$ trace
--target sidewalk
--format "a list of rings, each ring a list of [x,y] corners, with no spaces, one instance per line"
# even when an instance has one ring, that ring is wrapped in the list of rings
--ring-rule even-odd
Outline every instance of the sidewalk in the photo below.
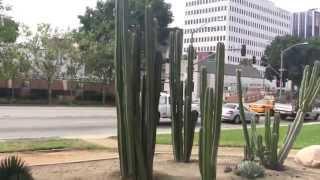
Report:
[[[75,150],[67,151],[30,152],[26,152],[10,154],[4,153],[0,155],[0,159],[1,159],[9,155],[17,155],[23,159],[29,166],[40,166],[60,164],[64,164],[85,162],[105,160],[111,160],[118,159],[118,154],[116,151],[117,142],[113,139],[88,139],[89,142],[98,144],[104,146],[109,149],[106,150],[82,151]],[[219,156],[223,156],[242,157],[243,155],[243,148],[235,148],[219,147]],[[172,147],[169,145],[156,145],[156,154],[172,154]],[[198,148],[196,145],[193,149],[193,155],[196,155],[198,152]],[[294,150],[290,154],[291,159],[298,152]]]

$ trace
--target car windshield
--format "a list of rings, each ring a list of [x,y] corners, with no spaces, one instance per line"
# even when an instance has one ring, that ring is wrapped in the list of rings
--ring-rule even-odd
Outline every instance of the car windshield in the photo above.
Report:
[[[233,109],[236,109],[237,106],[234,104],[226,104],[222,107]]]

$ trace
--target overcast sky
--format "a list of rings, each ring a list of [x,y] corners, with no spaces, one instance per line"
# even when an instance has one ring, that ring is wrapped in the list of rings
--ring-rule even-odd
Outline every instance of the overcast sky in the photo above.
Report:
[[[85,10],[87,6],[94,7],[97,0],[4,0],[5,3],[13,6],[13,10],[10,14],[17,21],[25,24],[34,28],[37,24],[42,23],[47,23],[51,24],[55,27],[58,27],[62,29],[75,28],[79,26],[79,21],[77,17],[79,15],[84,14]],[[303,11],[312,8],[320,8],[320,0],[304,0],[300,1],[296,0],[272,0],[277,5],[287,10],[292,11]],[[172,26],[180,26],[183,24],[184,8],[184,0],[164,0],[167,2],[172,4],[172,9],[175,19],[175,21]]]

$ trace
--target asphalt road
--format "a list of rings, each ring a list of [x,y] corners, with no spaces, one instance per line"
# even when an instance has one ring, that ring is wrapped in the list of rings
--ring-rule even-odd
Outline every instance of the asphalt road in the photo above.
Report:
[[[9,139],[30,138],[53,137],[82,138],[97,138],[117,135],[116,134],[117,130],[116,129],[117,124],[116,121],[116,109],[112,107],[51,107],[17,106],[0,106],[0,139]],[[166,123],[162,123],[158,129],[158,133],[166,133],[170,132],[170,124]],[[232,129],[241,128],[240,125],[229,123],[223,123],[222,128],[225,129]],[[263,118],[262,116],[259,127],[263,124]]]
[[[49,137],[62,137],[105,136],[116,135],[116,112],[115,108],[85,107],[17,107],[0,107],[0,139],[32,138]]]

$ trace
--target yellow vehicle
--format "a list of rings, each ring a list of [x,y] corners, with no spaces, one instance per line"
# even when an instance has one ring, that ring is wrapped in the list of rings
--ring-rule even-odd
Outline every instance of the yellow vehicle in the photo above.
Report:
[[[263,114],[269,111],[269,109],[272,115],[274,111],[274,106],[275,102],[274,98],[271,96],[266,96],[264,99],[255,103],[249,104],[249,107],[250,111],[257,112],[255,113]]]

